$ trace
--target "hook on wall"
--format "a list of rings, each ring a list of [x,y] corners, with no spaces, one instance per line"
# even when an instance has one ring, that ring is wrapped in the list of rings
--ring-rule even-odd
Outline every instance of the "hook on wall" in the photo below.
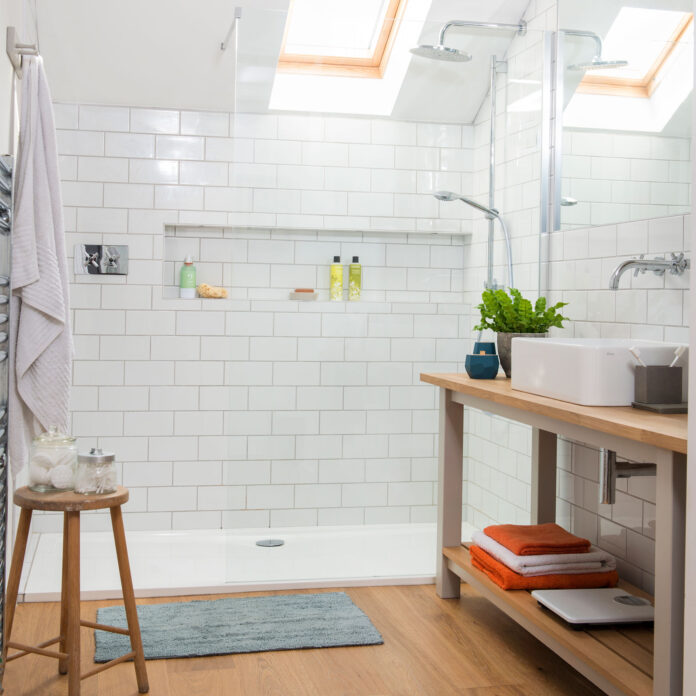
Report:
[[[37,44],[30,44],[19,42],[17,32],[15,26],[8,26],[6,32],[6,52],[13,66],[16,76],[21,79],[22,75],[22,56],[27,55],[39,55]]]

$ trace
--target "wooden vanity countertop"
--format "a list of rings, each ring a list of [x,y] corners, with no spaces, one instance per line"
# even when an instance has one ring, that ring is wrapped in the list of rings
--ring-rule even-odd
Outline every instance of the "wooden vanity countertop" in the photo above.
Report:
[[[465,374],[420,373],[421,381],[506,406],[527,411],[594,430],[611,434],[676,452],[687,454],[687,414],[666,415],[625,407],[583,406],[512,389],[510,379],[500,376],[493,380],[471,379]]]

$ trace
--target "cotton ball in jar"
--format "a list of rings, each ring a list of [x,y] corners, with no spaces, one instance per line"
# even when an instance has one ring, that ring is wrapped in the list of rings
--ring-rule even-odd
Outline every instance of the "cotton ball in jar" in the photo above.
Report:
[[[61,451],[56,453],[57,455],[54,460],[53,463],[54,466],[68,466],[72,467],[75,461],[75,453],[72,451]]]
[[[72,467],[61,463],[50,470],[50,482],[56,489],[68,489],[72,487],[73,483],[73,471]]]
[[[53,468],[55,463],[51,457],[44,453],[37,452],[33,456],[31,460],[32,467],[42,468],[44,470]]]
[[[50,481],[50,470],[40,465],[36,464],[35,460],[33,460],[30,467],[29,475],[31,483],[38,485],[49,485]]]

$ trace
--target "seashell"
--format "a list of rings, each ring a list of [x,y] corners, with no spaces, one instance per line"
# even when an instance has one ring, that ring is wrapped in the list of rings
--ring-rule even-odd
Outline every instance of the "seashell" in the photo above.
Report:
[[[73,471],[72,467],[65,465],[58,465],[50,470],[50,482],[56,489],[68,489],[72,487],[73,483]]]

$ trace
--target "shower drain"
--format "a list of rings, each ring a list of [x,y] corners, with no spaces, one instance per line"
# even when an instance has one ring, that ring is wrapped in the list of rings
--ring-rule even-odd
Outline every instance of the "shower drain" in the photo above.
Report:
[[[256,541],[256,545],[262,547],[279,547],[285,544],[284,540],[280,539],[264,539]]]

